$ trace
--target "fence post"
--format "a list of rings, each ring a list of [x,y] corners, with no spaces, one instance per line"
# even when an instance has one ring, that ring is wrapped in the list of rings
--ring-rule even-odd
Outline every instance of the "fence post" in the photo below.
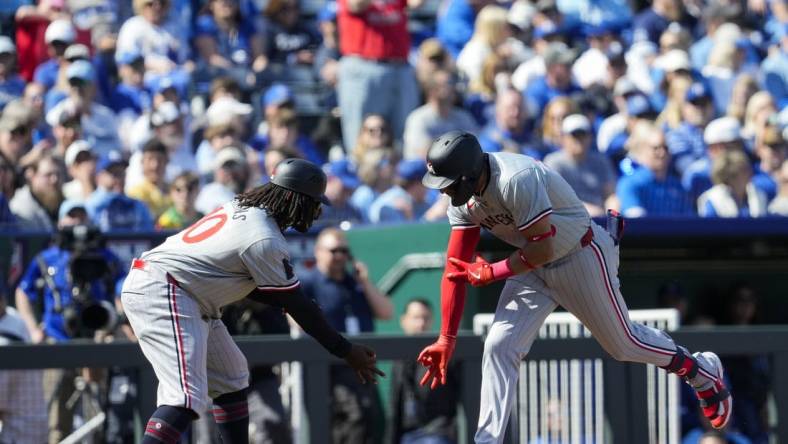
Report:
[[[629,405],[628,412],[629,418],[630,438],[629,442],[645,443],[649,443],[651,438],[649,435],[648,410],[646,365],[639,363],[623,363],[628,371],[628,383]]]
[[[630,439],[630,415],[631,411],[627,392],[633,389],[628,379],[627,364],[610,359],[603,360],[604,378],[604,402],[605,416],[610,425],[611,437],[611,442],[616,443],[626,443],[635,442]]]
[[[779,443],[788,443],[788,379],[785,378],[788,373],[788,351],[774,352],[773,359],[773,386],[774,396],[777,406],[777,419],[776,434]]]
[[[309,426],[309,442],[312,444],[328,444],[331,440],[331,432],[329,412],[331,411],[330,400],[330,383],[329,370],[330,366],[327,361],[313,361],[309,362],[305,362],[302,367],[304,372],[305,388],[304,394],[305,398],[304,402],[307,414]]]
[[[461,394],[466,425],[466,442],[470,444],[474,442],[474,435],[477,427],[480,404],[481,372],[481,365],[479,359],[464,359],[462,362],[462,394]]]

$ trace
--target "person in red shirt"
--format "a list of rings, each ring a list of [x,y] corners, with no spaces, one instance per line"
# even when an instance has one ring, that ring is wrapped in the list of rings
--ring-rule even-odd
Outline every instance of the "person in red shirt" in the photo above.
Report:
[[[414,8],[421,6],[422,0],[338,0],[338,12],[337,16],[342,58],[340,62],[337,91],[342,123],[342,130],[345,147],[351,153],[364,116],[374,113],[382,115],[390,124],[396,139],[401,140],[405,118],[418,105],[419,93],[414,71],[406,59],[410,49],[410,37],[407,30],[407,7]]]

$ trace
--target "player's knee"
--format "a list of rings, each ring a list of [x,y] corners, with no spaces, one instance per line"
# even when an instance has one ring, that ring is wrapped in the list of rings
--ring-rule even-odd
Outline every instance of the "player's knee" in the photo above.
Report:
[[[493,359],[499,361],[511,361],[516,362],[520,360],[524,353],[518,350],[512,346],[511,338],[504,334],[489,334],[486,339],[484,345],[484,357],[487,359]]]

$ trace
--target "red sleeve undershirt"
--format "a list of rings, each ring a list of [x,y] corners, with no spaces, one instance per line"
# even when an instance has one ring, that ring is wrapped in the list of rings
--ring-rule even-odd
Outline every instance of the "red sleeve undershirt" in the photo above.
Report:
[[[466,297],[466,283],[458,283],[447,278],[448,272],[461,271],[447,260],[441,283],[441,335],[456,336],[462,316]],[[447,257],[455,257],[467,262],[470,261],[480,238],[480,226],[464,228],[453,228],[450,235],[447,251]]]

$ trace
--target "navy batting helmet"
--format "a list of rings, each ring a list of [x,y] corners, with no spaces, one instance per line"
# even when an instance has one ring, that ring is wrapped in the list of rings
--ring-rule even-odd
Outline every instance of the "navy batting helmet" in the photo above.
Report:
[[[327,178],[324,172],[316,165],[306,160],[294,158],[282,160],[276,167],[274,173],[271,177],[271,183],[292,191],[298,192],[311,197],[317,201],[330,205],[328,198],[324,195],[327,182]]]

